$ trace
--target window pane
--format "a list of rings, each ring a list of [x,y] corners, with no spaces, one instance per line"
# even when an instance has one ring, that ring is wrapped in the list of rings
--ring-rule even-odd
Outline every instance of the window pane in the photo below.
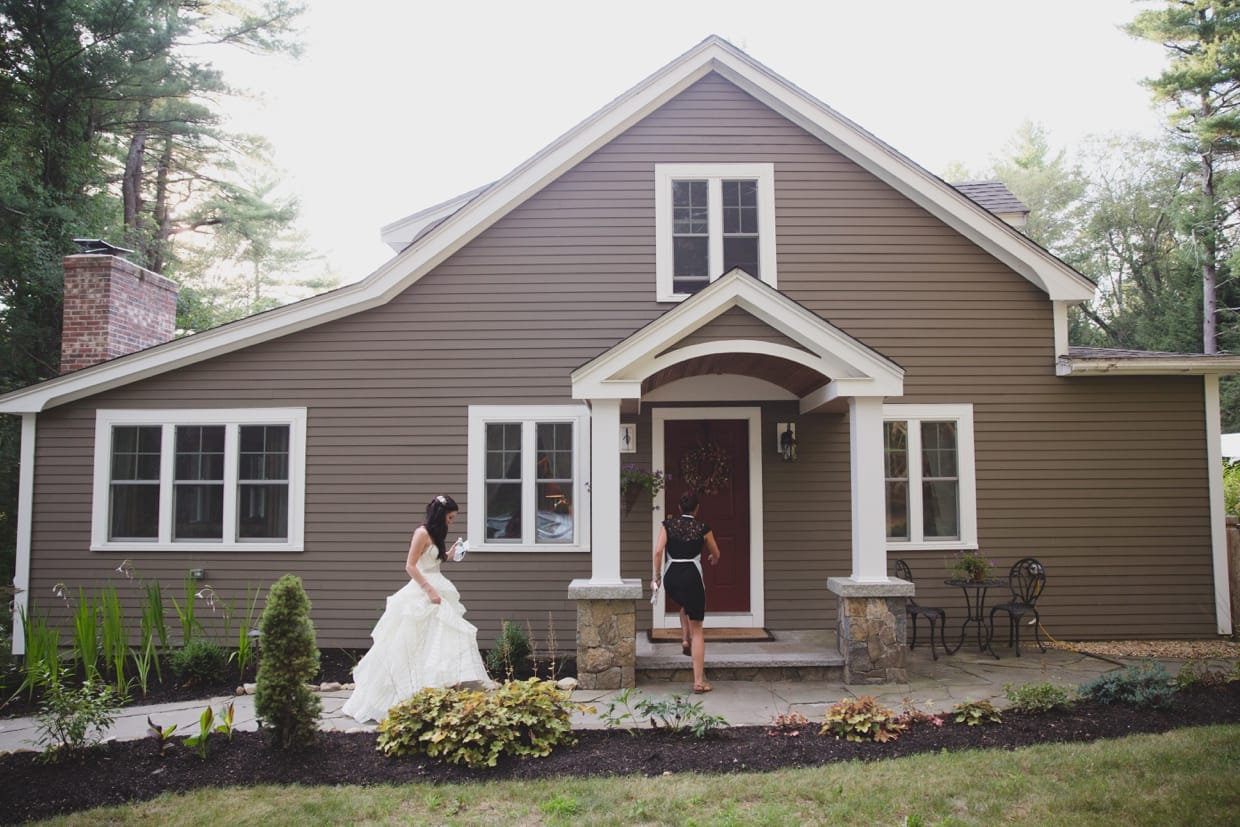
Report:
[[[177,426],[176,433],[175,478],[178,481],[223,481],[225,426]]]
[[[573,491],[573,425],[569,423],[537,423],[536,430],[538,451],[536,488],[537,518],[535,543],[571,543],[575,540],[573,529],[574,520],[571,496]]]
[[[111,485],[109,532],[108,540],[147,539],[157,539],[158,532],[159,484],[155,482],[132,484],[121,483]]]
[[[708,275],[708,238],[704,236],[678,236],[673,239],[673,276],[677,278],[687,276],[701,277],[703,283]]]
[[[288,486],[284,484],[243,484],[238,487],[238,537],[244,539],[284,540],[288,539]]]
[[[111,477],[109,510],[109,540],[158,538],[161,426],[116,426],[112,430]]]
[[[240,449],[238,473],[239,480],[277,480],[286,481],[288,477],[288,426],[241,426],[239,435]]]
[[[895,481],[887,480],[886,487],[887,537],[891,539],[909,539],[909,524],[908,485],[906,481]]]
[[[112,466],[111,477],[112,481],[125,480],[159,480],[160,434],[160,426],[119,426],[112,429]]]
[[[174,496],[174,517],[173,540],[200,539],[222,540],[223,526],[223,483],[215,484],[187,484],[183,483],[176,485]]]
[[[884,422],[884,458],[886,489],[887,537],[893,539],[909,539],[908,459],[908,422]]]
[[[922,483],[923,495],[923,535],[925,540],[959,539],[959,522],[958,487],[955,481],[935,481],[927,480]]]
[[[521,473],[520,462],[521,440],[521,425],[517,423],[488,423],[486,427],[487,431],[487,447],[486,474],[487,480],[519,480]]]
[[[931,478],[954,478],[958,477],[957,466],[957,426],[955,422],[923,422],[921,426],[922,444],[923,477]]]
[[[521,495],[521,484],[517,483],[488,483],[486,487],[485,523],[487,540],[519,542],[522,536],[520,515]]]
[[[757,234],[758,228],[757,181],[753,180],[722,182],[723,216],[723,230],[725,234]]]
[[[759,241],[757,237],[737,236],[739,237],[725,237],[723,241],[724,263],[722,271],[727,272],[735,268],[740,268],[750,275],[760,277],[758,257],[758,249]]]

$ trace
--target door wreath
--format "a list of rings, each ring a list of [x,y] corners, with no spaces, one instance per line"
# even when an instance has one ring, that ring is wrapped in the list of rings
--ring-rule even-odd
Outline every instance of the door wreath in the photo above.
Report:
[[[716,495],[730,483],[731,463],[729,454],[715,442],[708,442],[690,449],[682,458],[680,468],[682,479],[691,490],[709,495]]]

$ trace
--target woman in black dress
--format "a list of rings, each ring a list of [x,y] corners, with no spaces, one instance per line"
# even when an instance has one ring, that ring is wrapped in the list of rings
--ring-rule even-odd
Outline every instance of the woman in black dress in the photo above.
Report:
[[[699,507],[698,499],[694,491],[687,491],[680,498],[681,515],[664,521],[654,549],[654,586],[656,590],[661,582],[667,588],[667,595],[681,607],[682,640],[689,640],[689,649],[692,657],[694,679],[693,692],[699,694],[711,691],[712,687],[704,679],[704,660],[705,648],[703,624],[705,608],[705,590],[701,564],[703,546],[706,550],[708,562],[713,565],[719,561],[719,550],[710,528],[696,517]]]

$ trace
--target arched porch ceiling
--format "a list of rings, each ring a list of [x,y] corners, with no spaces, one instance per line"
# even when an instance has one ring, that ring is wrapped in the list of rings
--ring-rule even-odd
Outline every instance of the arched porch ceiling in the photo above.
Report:
[[[776,290],[740,270],[735,269],[572,373],[573,398],[582,399],[640,399],[643,393],[685,377],[718,374],[734,374],[763,379],[798,395],[803,413],[816,410],[846,396],[891,397],[903,395],[903,369]],[[736,307],[752,316],[766,336],[747,331],[744,338],[692,337],[694,333]]]
[[[737,375],[761,379],[776,385],[799,397],[804,397],[829,382],[831,378],[811,368],[773,355],[750,353],[714,353],[683,361],[662,369],[643,380],[641,388],[643,398],[662,386],[690,377],[719,375]]]

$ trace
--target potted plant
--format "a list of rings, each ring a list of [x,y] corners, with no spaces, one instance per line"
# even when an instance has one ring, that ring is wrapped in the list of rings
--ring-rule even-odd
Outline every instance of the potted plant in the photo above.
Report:
[[[625,500],[626,508],[626,513],[630,512],[643,491],[652,497],[662,490],[665,484],[665,480],[663,472],[659,470],[651,470],[636,464],[627,464],[622,466],[620,476],[621,490]]]
[[[980,552],[972,550],[966,550],[957,553],[950,566],[952,579],[976,582],[982,582],[987,580],[994,566],[992,562],[983,557]]]

